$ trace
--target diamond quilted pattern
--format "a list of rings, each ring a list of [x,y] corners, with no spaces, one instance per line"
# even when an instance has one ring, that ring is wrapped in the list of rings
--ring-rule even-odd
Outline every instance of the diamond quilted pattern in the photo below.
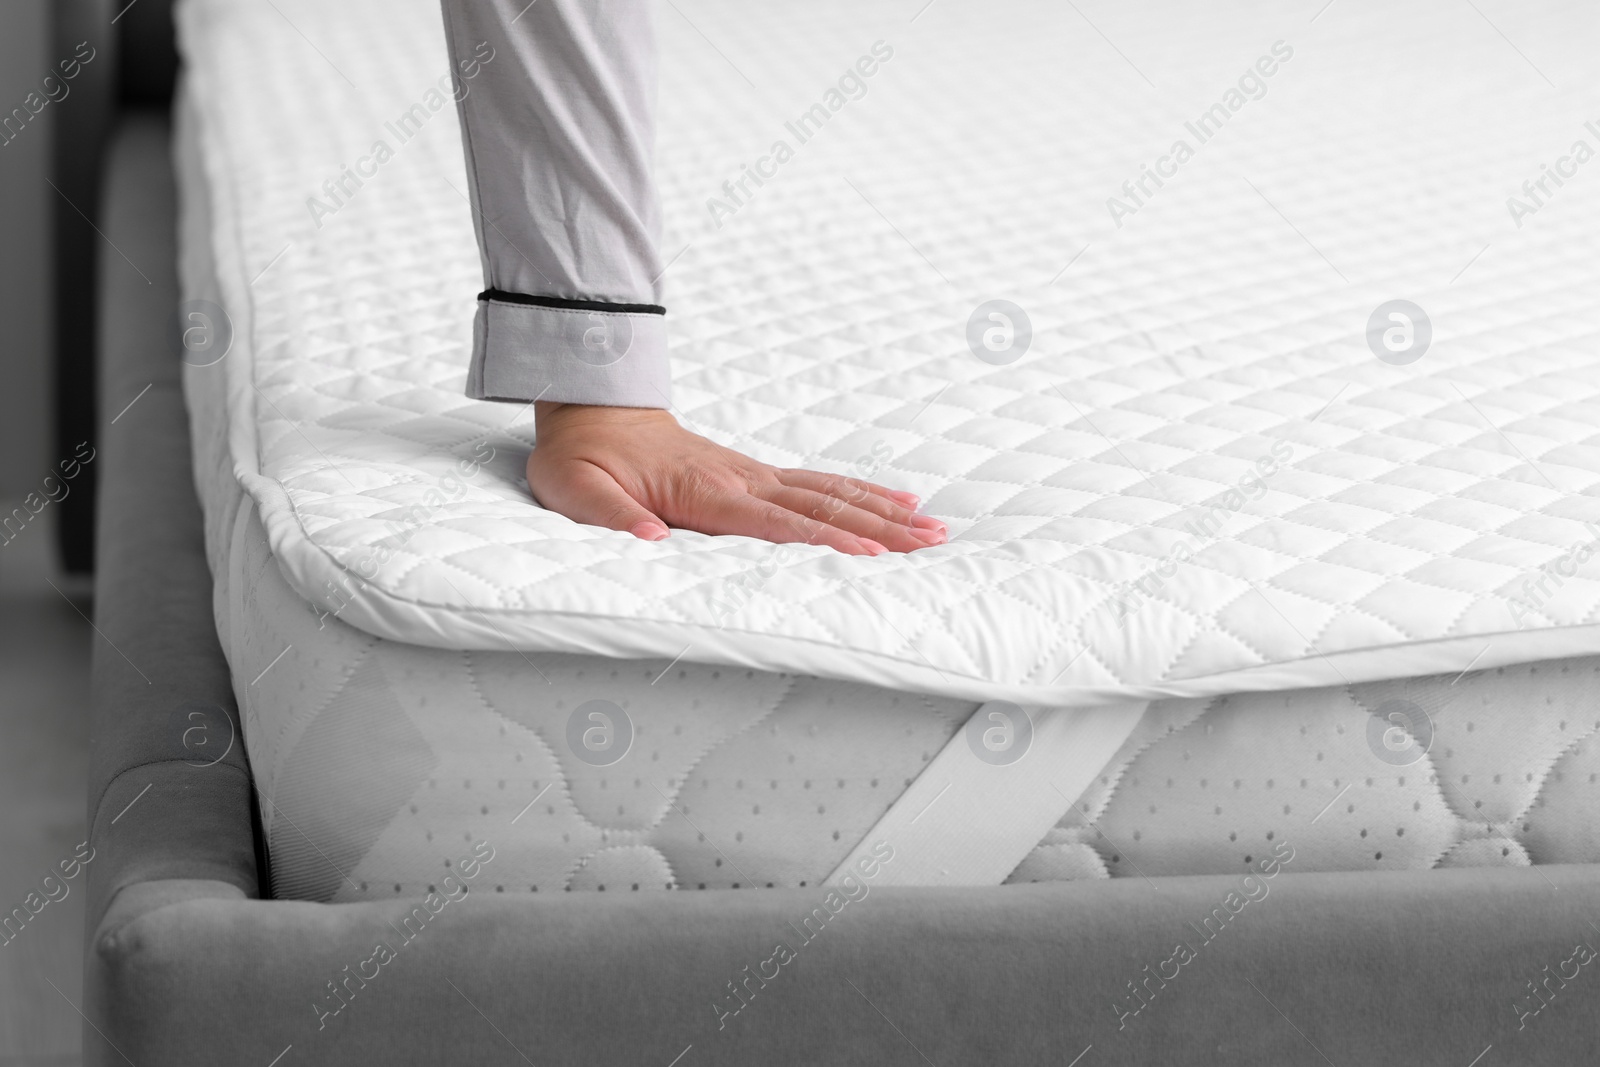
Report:
[[[843,560],[809,547],[769,577],[762,543],[681,533],[657,545],[578,525],[534,506],[519,481],[530,425],[520,407],[461,400],[477,268],[454,115],[442,110],[333,216],[314,223],[305,201],[444,68],[437,14],[427,1],[284,2],[283,13],[227,0],[190,0],[181,15],[214,211],[213,252],[238,339],[228,361],[235,457],[291,584],[308,597],[408,529],[346,620],[381,637],[438,644],[670,656],[699,636],[693,658],[961,695],[1057,702],[1142,692],[1225,693],[1252,667],[1296,664],[1304,683],[1330,681],[1330,656],[1352,677],[1405,674],[1385,648],[1430,641],[1466,665],[1495,632],[1597,623],[1600,581],[1583,569],[1518,615],[1524,584],[1600,522],[1597,274],[1593,183],[1574,182],[1522,228],[1505,220],[1505,192],[1581,131],[1592,64],[1562,69],[1556,96],[1478,25],[1409,11],[1351,12],[1302,31],[1269,87],[1130,218],[1109,222],[1105,199],[1231,83],[1238,50],[1270,46],[1279,13],[1247,3],[1219,18],[1114,19],[1126,55],[1162,58],[1160,91],[1139,83],[1070,10],[1025,0],[879,29],[850,5],[698,5],[692,17],[763,78],[754,94],[683,19],[664,20],[659,159],[677,412],[691,427],[770,461],[845,470],[866,456],[877,478],[918,491],[953,527],[953,543],[906,557]],[[877,35],[896,49],[869,88],[733,217],[714,226],[704,202]],[[1363,341],[1367,315],[1397,294],[1420,303],[1433,321],[1433,347],[1409,367],[1378,362]],[[1014,363],[994,367],[966,351],[964,323],[977,303],[1000,293],[1027,309],[1033,346]],[[1276,447],[1293,453],[1203,536],[1131,618],[1122,612],[1133,588]],[[992,54],[1009,73],[973,82],[946,74]],[[733,586],[753,593],[732,620],[717,614]],[[494,450],[473,476],[451,480],[451,467]],[[1431,41],[1401,64],[1386,50]],[[1515,662],[1508,643],[1478,665]]]

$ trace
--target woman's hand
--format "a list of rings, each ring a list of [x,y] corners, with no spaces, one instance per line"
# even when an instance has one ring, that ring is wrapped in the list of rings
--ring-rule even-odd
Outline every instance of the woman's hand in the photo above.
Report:
[[[800,542],[826,545],[850,555],[876,555],[886,551],[907,552],[947,541],[946,524],[915,512],[919,498],[863,481],[811,471],[770,467],[685,430],[664,410],[539,402],[536,406],[537,443],[525,469],[530,490],[540,504],[578,522],[626,531],[646,540],[664,540],[673,526],[712,535],[743,535],[780,543]]]

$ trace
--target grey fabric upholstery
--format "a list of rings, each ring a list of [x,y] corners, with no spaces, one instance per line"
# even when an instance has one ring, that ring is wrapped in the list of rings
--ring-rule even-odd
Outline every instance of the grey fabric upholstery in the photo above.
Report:
[[[94,465],[103,471],[95,622],[100,634],[94,649],[89,813],[98,857],[90,866],[91,911],[98,911],[124,885],[155,879],[204,877],[228,882],[253,895],[257,885],[247,771],[242,743],[208,767],[224,737],[237,729],[231,685],[209,610],[211,581],[204,557],[199,510],[193,486],[178,354],[169,337],[178,302],[175,272],[175,197],[165,118],[135,117],[124,122],[110,147],[111,171],[102,213],[106,235],[139,270],[117,255],[100,259],[99,293],[107,327],[103,332],[103,425]]]
[[[228,675],[214,632],[177,368],[165,327],[175,301],[172,188],[163,123],[139,120],[124,126],[114,145],[104,213],[106,233],[151,279],[104,265],[100,279],[106,420],[149,383],[151,389],[102,433],[102,488],[90,810],[94,846],[84,1000],[86,1065],[351,1065],[748,1064],[911,1065],[1355,1065],[1469,1064],[1492,1044],[1482,1064],[1567,1065],[1590,1062],[1600,1042],[1600,973],[1558,978],[1578,941],[1599,944],[1600,867],[1339,874],[1284,873],[1131,1018],[1120,1017],[1130,990],[1239,885],[1233,877],[1139,879],[965,890],[871,890],[804,946],[794,929],[821,901],[816,890],[663,894],[497,894],[490,876],[424,923],[408,945],[397,931],[415,902],[327,905],[259,900],[247,765],[238,745],[218,762],[188,733],[202,708],[208,732],[236,725]],[[722,1020],[714,1006],[782,941],[798,951],[737,1015]],[[351,978],[343,1008],[328,984],[361,970],[380,941],[399,947],[369,980]],[[1551,1003],[1529,1018],[1512,1007],[1536,1005],[1527,982],[1545,982]]]

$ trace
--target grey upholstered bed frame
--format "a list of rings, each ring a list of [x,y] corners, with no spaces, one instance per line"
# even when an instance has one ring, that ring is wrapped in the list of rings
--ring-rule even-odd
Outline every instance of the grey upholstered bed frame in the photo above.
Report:
[[[1169,982],[1149,972],[1236,884],[1232,877],[1189,877],[959,890],[875,890],[769,982],[748,977],[818,902],[814,890],[505,896],[475,890],[366,981],[348,978],[394,930],[413,902],[330,905],[265,900],[250,770],[240,743],[213,765],[209,754],[239,729],[228,671],[215,634],[179,377],[167,323],[179,297],[174,271],[174,188],[164,116],[113,110],[109,78],[99,102],[74,100],[81,122],[63,121],[62,137],[111,138],[66,154],[105,161],[98,224],[105,237],[149,274],[149,286],[102,254],[97,284],[101,463],[90,816],[93,841],[84,997],[86,1064],[195,1065],[679,1064],[1030,1064],[1489,1065],[1591,1063],[1600,1041],[1600,972],[1551,982],[1580,940],[1600,941],[1600,869],[1589,867],[1292,875]],[[74,0],[59,7],[65,35],[115,42],[112,4]],[[138,0],[144,44],[122,53],[124,67],[163,63],[164,0]],[[717,1018],[735,980],[754,995],[739,1016]],[[1553,1000],[1536,1015],[1518,1015],[1534,1004],[1531,979]],[[112,425],[109,417],[149,383],[149,393]],[[324,1016],[336,980],[349,1004]]]

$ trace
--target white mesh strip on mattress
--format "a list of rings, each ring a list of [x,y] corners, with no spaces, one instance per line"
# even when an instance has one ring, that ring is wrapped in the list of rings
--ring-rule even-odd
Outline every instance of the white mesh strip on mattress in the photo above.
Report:
[[[677,409],[690,426],[763,459],[848,472],[863,457],[874,478],[919,492],[953,526],[953,543],[911,555],[852,560],[803,546],[785,564],[768,544],[680,532],[658,545],[575,524],[532,505],[520,480],[529,424],[514,407],[461,398],[478,270],[454,115],[444,107],[330,218],[306,206],[446,69],[433,0],[282,1],[278,8],[223,0],[184,0],[178,22],[196,97],[221,297],[237,331],[226,374],[231,458],[291,586],[312,601],[387,557],[341,617],[368,633],[413,644],[669,657],[827,676],[963,698],[1045,704],[1326,684],[1600,651],[1600,587],[1590,562],[1565,573],[1600,518],[1598,253],[1594,181],[1571,181],[1532,218],[1507,219],[1506,195],[1584,132],[1595,67],[1574,59],[1553,91],[1469,14],[1354,8],[1307,26],[1266,4],[1109,15],[1105,31],[1162,76],[1154,92],[1068,8],[1027,0],[932,12],[913,26],[842,3],[692,5],[762,86],[753,93],[682,19],[663,19],[659,154]],[[732,217],[706,209],[727,178],[765,151],[879,38],[894,56]],[[1431,317],[1432,347],[1406,367],[1377,360],[1364,335],[1374,308],[1403,296]],[[969,315],[997,294],[1026,308],[1032,347],[1008,364],[981,361],[966,342]],[[1197,141],[1178,176],[1119,212],[1125,182],[1182,138]],[[1519,30],[1559,53],[1574,13],[1546,10]],[[1259,56],[1277,57],[1259,100],[1238,87]],[[450,471],[491,447],[495,458],[464,483]],[[1213,114],[1211,136],[1186,132],[1200,113]]]

